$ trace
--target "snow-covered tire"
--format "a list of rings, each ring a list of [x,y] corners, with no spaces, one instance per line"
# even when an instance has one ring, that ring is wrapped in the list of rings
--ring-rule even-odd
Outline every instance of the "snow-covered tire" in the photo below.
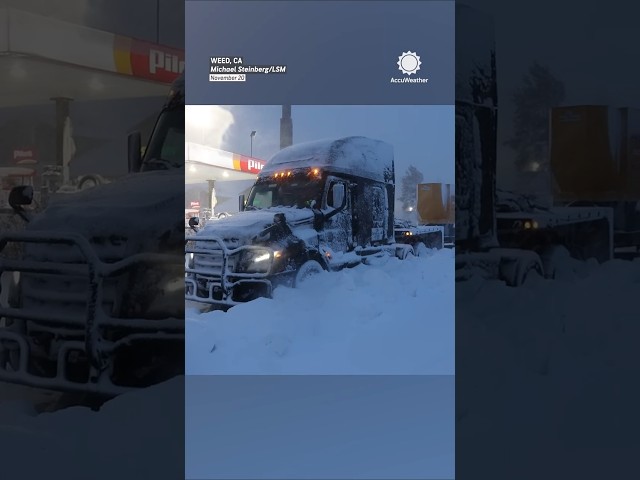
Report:
[[[540,277],[544,277],[544,271],[540,260],[535,258],[524,257],[516,259],[509,273],[505,278],[507,285],[514,287],[521,287],[534,275],[539,275]]]
[[[414,249],[416,256],[420,257],[424,257],[428,256],[429,252],[429,251],[425,244],[421,242],[418,242],[414,247]]]
[[[404,245],[402,246],[397,248],[396,251],[396,255],[400,260],[404,260],[410,258],[415,257],[414,248],[410,245]]]
[[[294,287],[298,287],[304,284],[305,281],[311,277],[316,275],[324,271],[324,270],[320,263],[314,260],[309,260],[301,265],[296,274],[294,281]]]
[[[565,268],[571,259],[571,256],[569,252],[564,246],[559,245],[555,245],[546,249],[541,255],[541,259],[544,271],[545,278],[552,279],[556,279],[558,273],[562,271],[563,267]]]

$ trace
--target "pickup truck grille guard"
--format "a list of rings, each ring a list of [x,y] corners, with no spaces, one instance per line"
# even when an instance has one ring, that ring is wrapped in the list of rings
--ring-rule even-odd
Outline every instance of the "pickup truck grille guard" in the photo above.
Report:
[[[273,287],[272,283],[268,278],[274,259],[274,253],[272,249],[266,247],[251,245],[246,245],[231,249],[227,247],[223,239],[217,236],[191,236],[186,240],[185,257],[186,262],[185,273],[185,299],[196,302],[229,307],[246,302],[232,300],[234,287],[244,284],[264,284],[270,294]],[[264,261],[265,273],[237,273],[232,271],[231,259],[235,259],[236,266],[242,253],[248,251],[270,255],[269,259]],[[213,267],[201,267],[191,266],[189,259],[191,255],[205,256],[211,258],[220,258],[220,262]],[[207,296],[198,295],[198,278],[205,278],[208,285],[207,290]],[[220,295],[219,299],[214,298],[214,289],[219,289]],[[197,243],[210,243],[207,247],[198,246]]]
[[[59,245],[76,246],[80,251],[85,263],[68,263],[0,258],[0,274],[7,272],[83,277],[87,278],[87,294],[85,316],[80,318],[52,312],[46,313],[28,308],[14,308],[4,305],[0,306],[0,318],[26,321],[54,328],[73,328],[84,332],[84,340],[63,341],[58,352],[55,377],[40,376],[28,371],[31,346],[28,337],[10,327],[0,328],[0,380],[39,388],[114,396],[137,388],[113,384],[109,374],[110,362],[117,350],[139,341],[184,341],[184,319],[170,318],[155,320],[140,318],[126,319],[109,316],[102,307],[103,289],[103,280],[126,272],[138,265],[161,264],[181,265],[174,255],[147,253],[136,254],[113,263],[105,263],[100,260],[88,240],[84,237],[74,233],[57,234],[34,232],[0,234],[0,254],[9,243],[36,244],[47,244],[54,248]],[[78,353],[87,357],[89,364],[89,374],[87,383],[68,380],[66,373],[69,353]],[[111,341],[103,337],[102,329],[115,327],[126,332],[118,341]]]

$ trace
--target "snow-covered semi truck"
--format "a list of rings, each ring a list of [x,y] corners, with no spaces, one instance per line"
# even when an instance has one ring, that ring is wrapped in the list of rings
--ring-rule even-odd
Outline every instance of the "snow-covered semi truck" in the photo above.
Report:
[[[414,254],[414,243],[424,244],[416,250],[425,251],[422,247],[441,248],[443,243],[442,227],[431,227],[410,235],[402,232],[397,242],[394,217],[395,179],[393,147],[385,142],[364,137],[347,137],[342,139],[312,142],[290,146],[275,154],[262,169],[245,202],[241,196],[239,214],[209,223],[195,235],[189,237],[186,253],[185,295],[188,300],[226,308],[260,297],[269,297],[276,285],[297,286],[310,275],[325,270],[331,271],[361,264],[374,256],[393,255],[402,259]]]
[[[23,232],[0,232],[0,271],[3,281],[0,336],[0,380],[53,390],[113,396],[133,388],[147,386],[184,372],[184,310],[183,287],[184,263],[184,231],[180,216],[184,195],[184,76],[175,81],[142,156],[140,133],[129,135],[129,175],[118,181],[54,198],[46,210],[32,218],[24,206],[31,203],[33,190],[29,187],[17,187],[11,192],[10,204],[28,222]],[[7,245],[18,244],[23,254],[18,258],[7,255]]]
[[[457,36],[456,69],[458,77],[456,85],[456,278],[461,281],[477,273],[489,278],[498,278],[513,286],[521,285],[532,271],[547,277],[554,277],[558,260],[566,253],[577,259],[595,259],[602,262],[613,258],[616,245],[614,224],[620,221],[615,209],[603,202],[570,202],[555,198],[550,205],[540,205],[524,196],[496,190],[497,134],[497,81],[492,18],[465,5],[456,4],[456,28]],[[572,192],[571,187],[576,185],[576,180],[567,177],[584,175],[588,167],[579,157],[580,142],[587,140],[588,129],[583,129],[581,135],[551,135],[551,149],[553,153],[559,141],[566,143],[562,155],[554,154],[549,184],[554,183],[554,192]],[[557,181],[559,173],[564,182],[559,191]],[[629,241],[629,236],[621,236],[625,240]]]

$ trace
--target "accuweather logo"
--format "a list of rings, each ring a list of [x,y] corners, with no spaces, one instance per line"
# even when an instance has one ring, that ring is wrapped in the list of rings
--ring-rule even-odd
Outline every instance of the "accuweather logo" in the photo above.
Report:
[[[404,52],[398,57],[397,63],[398,69],[403,73],[403,78],[391,78],[391,83],[427,83],[429,79],[416,76],[419,69],[420,70],[422,63],[418,54],[409,50],[410,51]],[[411,75],[416,75],[412,79]]]
[[[402,53],[397,62],[400,71],[404,74],[411,75],[416,73],[420,68],[421,63],[420,58],[415,52],[408,51]]]

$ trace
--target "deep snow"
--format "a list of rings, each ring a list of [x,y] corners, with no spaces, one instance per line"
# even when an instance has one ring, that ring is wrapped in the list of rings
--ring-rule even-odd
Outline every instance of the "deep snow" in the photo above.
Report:
[[[456,455],[465,458],[455,473],[462,476],[465,465],[477,471],[492,471],[495,478],[627,478],[631,468],[637,468],[640,390],[630,391],[629,384],[638,380],[640,360],[637,296],[640,285],[640,262],[577,263],[566,258],[558,272],[558,280],[533,279],[521,288],[508,288],[503,283],[474,279],[456,284],[456,347],[465,361],[457,364],[456,409]],[[182,478],[182,474],[183,432],[184,380],[177,379],[162,385],[116,399],[96,413],[80,407],[37,416],[30,403],[0,395],[0,441],[2,478],[48,478],[53,474],[70,479]],[[401,276],[392,263],[367,277],[357,269],[343,273],[352,280],[334,276],[336,286],[346,284],[354,286],[386,276]],[[292,291],[282,291],[277,299],[255,303],[268,311],[288,297],[295,298]],[[189,328],[196,326],[203,332],[204,315],[189,321]],[[370,308],[375,311],[383,303],[372,294]],[[362,297],[352,290],[350,294],[365,311]],[[391,293],[398,294],[403,285],[394,285]],[[572,468],[550,472],[557,465]],[[263,357],[269,357],[271,351],[263,347]],[[247,332],[246,341],[258,338]],[[277,355],[271,355],[272,364],[277,364]],[[200,351],[198,357],[213,358]],[[198,331],[191,330],[191,343]]]
[[[51,413],[37,413],[32,402],[36,397],[27,398],[28,391],[19,392],[8,398],[0,393],[0,476],[7,479],[64,478],[70,480],[123,480],[184,478],[184,376],[141,391],[123,395],[106,403],[98,413],[84,407],[71,407]],[[0,383],[0,392],[7,386]]]
[[[456,364],[457,384],[456,454],[465,459],[456,475],[473,476],[489,471],[494,478],[631,478],[631,468],[637,472],[638,442],[640,389],[635,388],[640,370],[640,318],[637,305],[640,288],[640,261],[614,261],[599,265],[594,262],[577,262],[566,257],[557,269],[557,280],[543,280],[535,276],[521,288],[510,288],[497,281],[470,280],[456,284],[456,349],[463,353]]]
[[[201,314],[193,307],[187,309],[186,340],[186,374],[454,374],[454,338],[455,334],[454,303],[454,250],[444,249],[426,256],[403,261],[391,258],[378,265],[362,265],[337,272],[324,272],[297,289],[281,287],[275,290],[273,299],[261,299],[234,307],[227,312],[217,311]]]

